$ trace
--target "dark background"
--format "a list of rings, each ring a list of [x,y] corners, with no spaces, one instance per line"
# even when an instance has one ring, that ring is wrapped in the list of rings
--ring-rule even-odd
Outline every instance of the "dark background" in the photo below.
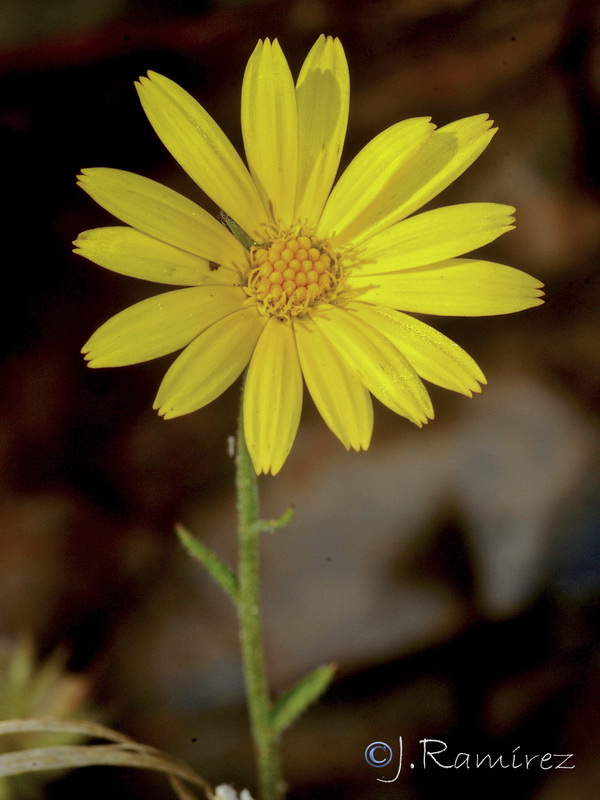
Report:
[[[265,541],[265,620],[271,672],[278,689],[317,663],[336,660],[340,676],[322,703],[306,714],[284,741],[291,800],[469,797],[557,800],[596,798],[600,784],[598,640],[599,530],[598,434],[600,342],[598,332],[600,228],[599,181],[600,6],[583,0],[417,0],[255,2],[4,0],[0,3],[0,156],[2,160],[4,301],[0,403],[0,635],[31,632],[42,655],[66,643],[70,669],[88,676],[102,719],[143,741],[186,759],[211,782],[254,788],[233,613],[197,566],[188,562],[172,532],[179,519],[228,559],[234,559],[232,473],[225,440],[234,432],[238,386],[200,412],[165,423],[150,408],[169,358],[120,370],[87,370],[78,350],[101,321],[157,288],[103,270],[71,254],[71,241],[84,229],[112,223],[74,184],[81,167],[108,166],[139,172],[204,201],[156,138],[138,103],[132,82],[149,69],[165,73],[197,97],[239,146],[239,94],[244,66],[259,37],[278,37],[295,73],[320,32],[340,36],[348,57],[352,84],[350,124],[342,165],[378,131],[405,117],[431,115],[437,124],[487,111],[501,128],[488,150],[434,205],[479,200],[514,204],[518,228],[485,250],[488,257],[526,270],[546,282],[545,306],[507,317],[431,321],[476,357],[490,384],[472,401],[432,388],[437,419],[421,432],[378,405],[373,445],[367,454],[345,454],[307,400],[298,441],[280,477],[262,479],[265,513],[276,515],[292,502],[298,510],[290,528]],[[575,770],[408,769],[424,737],[442,739],[451,753],[574,753]],[[167,783],[138,773],[88,768],[49,786],[48,797],[168,797]],[[396,774],[396,761],[377,771],[362,756],[368,743],[382,739],[395,749],[403,735],[406,767],[396,784],[376,781]]]

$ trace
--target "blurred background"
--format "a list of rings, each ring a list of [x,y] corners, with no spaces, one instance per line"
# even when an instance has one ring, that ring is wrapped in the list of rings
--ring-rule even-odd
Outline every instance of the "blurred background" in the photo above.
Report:
[[[158,287],[111,273],[71,254],[71,242],[81,230],[113,223],[74,183],[82,167],[109,166],[142,173],[211,206],[163,148],[142,113],[132,83],[150,68],[168,75],[197,97],[239,147],[239,96],[244,66],[259,37],[278,37],[295,74],[320,32],[340,36],[349,60],[352,88],[350,122],[342,166],[376,133],[405,117],[431,115],[436,124],[487,111],[501,129],[482,158],[432,205],[488,200],[517,206],[517,228],[485,250],[486,257],[524,269],[546,282],[547,303],[538,309],[498,318],[430,320],[476,358],[490,382],[481,396],[469,399],[431,388],[437,419],[422,431],[378,405],[373,445],[366,454],[346,454],[306,398],[299,438],[280,477],[262,479],[264,514],[275,516],[293,502],[297,513],[290,527],[264,540],[264,608],[270,672],[278,690],[318,663],[336,661],[339,677],[323,702],[306,714],[284,740],[290,800],[473,797],[554,800],[597,798],[600,781],[599,589],[600,585],[599,306],[600,207],[599,200],[600,6],[591,0],[298,0],[278,3],[236,0],[0,0],[0,157],[2,161],[5,302],[0,404],[0,643],[9,665],[13,644],[55,664],[39,708],[72,716],[93,707],[94,717],[188,761],[211,782],[255,789],[234,616],[228,602],[176,543],[172,525],[179,520],[233,564],[235,558],[233,469],[226,438],[234,432],[239,386],[200,412],[165,423],[150,408],[171,357],[120,370],[87,370],[78,350],[109,315],[156,292]],[[166,798],[172,796],[166,782],[137,771],[87,769],[18,791],[54,798]],[[445,741],[451,764],[456,753],[573,754],[574,769],[412,769],[423,737]],[[369,767],[363,751],[373,741],[387,742],[396,755],[386,768]],[[405,767],[395,783],[382,783],[397,774],[398,736],[404,737]],[[0,707],[8,717],[32,712],[25,701]],[[5,666],[0,691],[11,692]]]

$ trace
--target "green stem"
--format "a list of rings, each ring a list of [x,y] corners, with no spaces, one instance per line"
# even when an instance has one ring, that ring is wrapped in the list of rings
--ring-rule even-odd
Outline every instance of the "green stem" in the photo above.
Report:
[[[258,518],[259,510],[257,477],[248,452],[243,429],[242,411],[240,407],[236,453],[236,485],[237,489],[239,538],[238,589],[237,602],[248,705],[257,763],[261,800],[281,800],[284,794],[281,770],[278,735],[272,726],[272,707],[266,675],[260,615],[259,542],[259,531]]]

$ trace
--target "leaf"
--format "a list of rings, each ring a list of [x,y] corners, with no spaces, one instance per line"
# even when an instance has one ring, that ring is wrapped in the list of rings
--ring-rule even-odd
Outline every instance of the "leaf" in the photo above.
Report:
[[[295,510],[294,505],[290,505],[278,518],[265,520],[257,520],[254,527],[257,533],[274,533],[275,531],[287,526],[293,518]]]
[[[251,247],[255,243],[249,235],[231,218],[223,212],[220,212],[219,216],[226,226],[237,240],[245,247],[247,248]]]
[[[336,669],[336,665],[331,664],[320,666],[301,679],[277,699],[272,711],[272,725],[274,733],[279,734],[292,724],[310,705],[317,701],[326,690],[333,679]]]
[[[24,733],[68,733],[100,739],[105,739],[116,743],[129,744],[136,744],[131,738],[119,732],[98,723],[85,720],[68,720],[51,717],[33,717],[29,718],[4,720],[0,721],[0,736]]]
[[[238,601],[238,584],[236,576],[230,568],[222,562],[220,558],[209,548],[203,543],[186,530],[183,526],[178,524],[175,529],[179,540],[190,555],[201,563],[210,575],[225,592],[236,605]]]
[[[118,732],[97,723],[46,718],[1,721],[0,726],[0,735],[18,732],[74,732],[108,740],[111,744],[71,745],[40,747],[0,754],[0,777],[6,777],[32,772],[102,765],[148,769],[166,774],[180,800],[189,800],[193,797],[183,782],[201,789],[208,798],[213,798],[212,789],[206,781],[198,775],[186,764],[149,746],[140,744]]]

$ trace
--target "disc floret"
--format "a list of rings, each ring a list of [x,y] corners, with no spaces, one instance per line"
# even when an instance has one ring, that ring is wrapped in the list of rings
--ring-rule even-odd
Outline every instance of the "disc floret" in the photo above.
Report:
[[[318,302],[330,302],[340,293],[343,275],[339,260],[324,241],[314,236],[289,234],[280,234],[270,241],[252,246],[250,250],[251,267],[244,290],[255,303],[260,313],[288,319],[306,314],[309,308]]]

